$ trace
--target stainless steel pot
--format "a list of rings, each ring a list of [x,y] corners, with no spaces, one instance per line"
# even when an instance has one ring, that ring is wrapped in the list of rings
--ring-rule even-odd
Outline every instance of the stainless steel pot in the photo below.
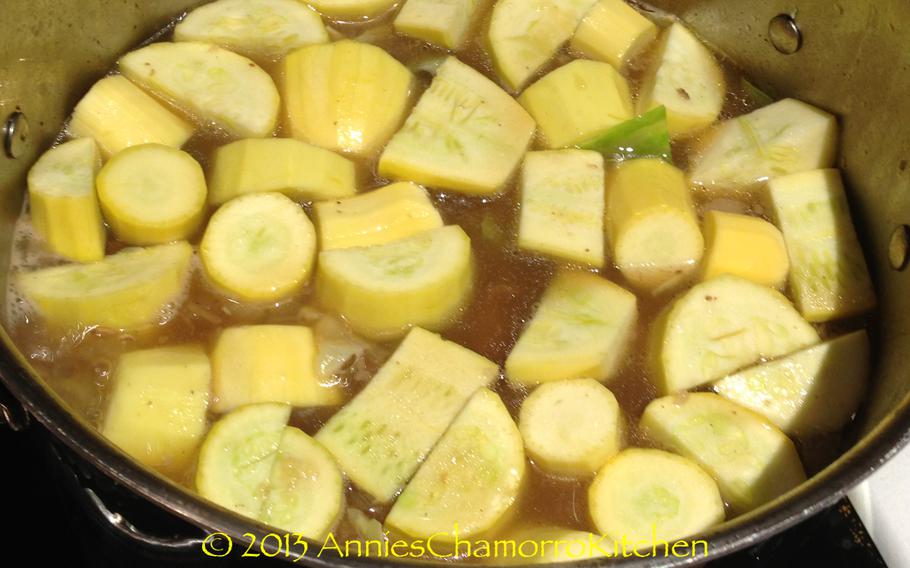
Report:
[[[880,307],[874,331],[876,362],[873,385],[842,457],[793,492],[751,513],[728,522],[709,535],[712,558],[755,544],[834,503],[845,491],[871,473],[910,439],[910,270],[906,272],[910,216],[910,114],[903,108],[910,83],[910,2],[898,0],[653,0],[648,3],[679,15],[762,86],[775,94],[797,97],[834,112],[841,118],[841,166],[851,187],[849,196],[879,293]],[[112,66],[117,56],[148,37],[181,12],[203,2],[196,0],[7,0],[3,3],[4,29],[0,37],[0,119],[5,122],[4,155],[0,156],[0,266],[7,267],[12,225],[22,206],[25,174],[38,155],[50,146],[68,112],[94,81]],[[0,378],[15,398],[1,401],[0,409],[8,422],[21,426],[28,414],[85,460],[120,483],[204,531],[222,531],[241,541],[245,532],[264,534],[268,531],[218,507],[203,503],[189,492],[136,465],[68,411],[63,402],[43,385],[4,331],[0,330],[4,350],[0,355]],[[309,566],[382,565],[381,561],[323,558],[307,557]],[[628,565],[669,566],[694,561],[690,559],[631,560]],[[6,285],[7,274],[0,272],[0,285]],[[182,546],[196,546],[191,539]]]

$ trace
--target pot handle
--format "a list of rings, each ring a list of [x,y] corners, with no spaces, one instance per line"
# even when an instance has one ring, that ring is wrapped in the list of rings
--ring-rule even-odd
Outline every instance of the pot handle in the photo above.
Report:
[[[171,537],[173,538],[155,536],[145,533],[127,520],[119,513],[113,512],[98,495],[95,491],[87,487],[83,487],[88,502],[115,532],[128,540],[144,546],[178,552],[181,551],[200,550],[204,543],[203,538],[187,537],[189,538]]]
[[[0,382],[0,425],[5,424],[14,432],[21,432],[28,428],[31,422],[30,415],[22,404],[13,396],[2,382]]]

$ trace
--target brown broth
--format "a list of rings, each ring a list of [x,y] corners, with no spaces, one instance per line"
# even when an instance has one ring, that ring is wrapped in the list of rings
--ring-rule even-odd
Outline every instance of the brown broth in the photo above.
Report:
[[[264,306],[243,306],[217,295],[196,271],[185,302],[170,321],[147,334],[131,335],[88,328],[62,336],[50,332],[32,316],[15,290],[8,291],[6,317],[12,338],[46,382],[69,404],[73,411],[97,427],[100,423],[113,368],[121,352],[142,348],[196,342],[210,347],[221,329],[238,324],[297,323],[325,328],[328,334],[337,334],[338,321],[314,308],[311,288],[288,301]],[[518,204],[514,179],[501,197],[486,200],[433,191],[433,197],[447,224],[459,224],[471,237],[478,271],[473,297],[458,321],[443,333],[445,337],[479,353],[502,365],[557,268],[556,262],[518,251],[515,244]],[[556,479],[531,466],[527,485],[513,517],[522,524],[535,522],[593,531],[587,508],[587,479]],[[628,445],[649,446],[635,426],[645,406],[657,396],[645,363],[645,343],[654,319],[674,296],[638,294],[640,315],[636,343],[625,367],[608,385],[624,410]],[[373,43],[383,48],[412,69],[420,69],[426,61],[446,55],[443,50],[393,34],[390,15],[368,23],[335,23],[338,35]],[[46,253],[30,228],[27,206],[16,226],[12,272],[58,264],[60,260]],[[376,371],[395,346],[373,345],[336,376],[350,399],[355,395]],[[723,118],[738,116],[757,107],[743,86],[741,73],[720,55],[729,87]],[[827,465],[840,452],[837,436],[797,441],[810,474]],[[498,83],[482,36],[489,19],[485,13],[466,47],[456,55]],[[764,216],[764,206],[752,196],[718,199],[695,192],[699,214],[714,208]],[[207,168],[214,150],[229,140],[222,132],[203,128],[184,148]],[[332,409],[296,409],[291,422],[312,435],[332,416]],[[388,510],[354,488],[348,491],[348,505],[381,522]],[[527,392],[500,379],[494,387],[515,417]],[[358,161],[360,187],[365,190],[387,183],[377,174],[375,157]],[[644,52],[626,71],[635,94],[650,54]],[[685,170],[694,140],[674,142],[674,162]],[[539,77],[575,57],[565,48],[538,73]],[[359,533],[346,515],[336,535],[355,539]],[[624,279],[614,267],[599,271],[601,275],[624,286]],[[274,61],[257,61],[280,82],[280,65]],[[192,489],[193,470],[175,476],[176,481]],[[866,321],[838,323],[838,331],[861,328]],[[416,99],[432,78],[421,72]],[[111,238],[108,252],[112,254],[124,246]],[[666,21],[666,15],[651,13],[657,21]],[[166,30],[155,39],[168,39]]]

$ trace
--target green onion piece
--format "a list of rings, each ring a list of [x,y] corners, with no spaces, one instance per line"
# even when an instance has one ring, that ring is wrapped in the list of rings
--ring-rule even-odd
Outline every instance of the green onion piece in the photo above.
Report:
[[[659,158],[671,163],[672,157],[666,110],[664,106],[660,106],[636,118],[624,122],[608,130],[604,133],[578,146],[579,148],[597,151],[604,155],[606,159],[617,161],[638,158]]]

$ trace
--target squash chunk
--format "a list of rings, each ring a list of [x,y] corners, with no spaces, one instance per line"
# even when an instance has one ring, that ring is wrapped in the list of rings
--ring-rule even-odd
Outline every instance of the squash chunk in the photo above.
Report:
[[[394,21],[395,30],[401,34],[425,40],[444,48],[454,50],[460,48],[482,4],[482,0],[407,0]]]
[[[332,453],[349,479],[382,503],[390,501],[412,476],[474,393],[497,378],[499,371],[496,364],[456,344],[443,340],[440,336],[415,327],[362,392],[330,419],[315,437]]]
[[[170,320],[184,296],[192,267],[193,249],[189,244],[183,242],[141,249],[130,249],[107,257],[99,262],[83,265],[68,265],[17,274],[17,285],[27,299],[52,328],[78,328],[94,326],[123,330],[140,330]]]
[[[221,413],[228,412],[241,405],[270,402],[285,403],[295,407],[330,406],[342,403],[342,394],[339,389],[321,384],[316,363],[316,343],[312,331],[304,326],[257,325],[225,329],[218,338],[212,355],[214,404],[213,411]]]
[[[94,138],[98,144],[104,157],[108,158],[129,147],[142,144],[155,143],[179,148],[189,140],[195,131],[193,126],[172,112],[122,75],[113,75],[98,81],[76,106],[68,128],[69,134],[77,138]]]
[[[207,428],[206,412],[209,404],[211,373],[209,359],[200,346],[180,346],[136,351],[122,355],[114,373],[114,381],[101,428],[102,434],[138,461],[167,475],[177,475],[192,463]]]
[[[599,0],[584,18],[576,31],[571,43],[571,48],[593,59],[606,62],[619,69],[658,37],[658,27],[623,0]]]
[[[322,304],[342,315],[356,332],[376,340],[388,340],[403,337],[413,325],[439,331],[453,321],[465,303],[473,287],[473,265],[470,239],[459,226],[448,226],[414,235],[409,238],[381,245],[320,252],[317,276],[317,294]]]
[[[283,66],[284,73],[283,94],[290,131],[293,137],[330,150],[370,156],[383,147],[402,122],[411,103],[415,82],[413,74],[403,65],[379,47],[348,40],[343,40],[335,43],[306,47],[293,52],[285,58]]]
[[[314,201],[335,199],[356,194],[356,173],[354,163],[330,151],[293,139],[266,138],[241,140],[219,148],[214,154],[210,185],[209,202],[213,205],[220,205],[236,197],[249,193],[278,192],[298,201]]]
[[[615,263],[626,278],[636,286],[658,293],[681,283],[695,273],[704,251],[704,242],[688,187],[683,172],[659,159],[648,158],[622,162],[608,174],[606,227]]]
[[[705,214],[703,226],[706,243],[706,252],[702,268],[702,279],[706,280],[724,274],[739,276],[770,287],[782,288],[786,282],[789,269],[789,260],[785,243],[780,231],[772,224],[760,218],[717,211],[710,211]]]
[[[266,137],[272,135],[277,123],[280,102],[279,93],[271,77],[251,60],[212,44],[192,42],[156,43],[127,54],[120,59],[119,66],[122,73],[141,86],[170,101],[202,122],[213,123],[235,137]]]
[[[423,95],[402,129],[392,138],[381,157],[379,165],[380,174],[394,179],[412,181],[428,187],[452,190],[469,194],[490,195],[499,193],[517,168],[532,139],[535,129],[534,121],[517,102],[482,74],[453,57],[449,57],[439,68],[431,86]]]
[[[521,188],[521,211],[518,244],[520,248],[541,253],[568,261],[599,268],[604,266],[604,178],[603,157],[596,152],[580,150],[561,150],[528,153],[523,166]]]
[[[863,253],[852,222],[841,176],[837,170],[816,170],[773,179],[767,187],[774,215],[783,233],[791,261],[790,284],[799,310],[810,322],[824,322],[866,313],[876,306],[876,297]]]
[[[27,178],[30,214],[34,227],[45,240],[49,249],[63,257],[80,262],[92,262],[102,260],[105,254],[106,234],[95,188],[96,176],[101,166],[101,159],[97,145],[92,139],[78,139],[56,146],[44,154],[30,170]]]
[[[519,99],[520,104],[536,119],[547,148],[561,148],[574,146],[583,143],[632,118],[634,114],[628,82],[608,63],[585,60],[575,60],[553,71],[526,89]]]
[[[783,356],[819,342],[818,332],[802,318],[787,298],[777,291],[739,277],[724,275],[696,285],[673,302],[660,318],[652,330],[650,353],[653,374],[660,392],[667,394],[690,389],[721,378],[730,373],[757,363],[763,359]]]
[[[637,319],[637,302],[634,295],[609,281],[588,273],[571,272],[560,274],[546,291],[536,313],[506,360],[505,369],[509,379],[521,384],[530,385],[566,379],[589,378],[605,381],[613,377],[620,367],[634,335],[635,323]]]
[[[867,386],[870,366],[870,346],[866,331],[855,332],[776,360],[736,373],[715,383],[714,390],[719,394],[764,416],[788,434],[795,435],[810,435],[837,431],[845,425],[856,411]]]
[[[489,26],[488,37],[495,68],[510,89],[515,92],[520,91],[539,69],[554,57],[561,46],[569,40],[590,8],[595,4],[596,0],[498,0],[493,9]]]
[[[642,416],[641,425],[643,432],[653,441],[693,460],[714,477],[725,500],[729,502],[736,513],[744,513],[770,501],[802,483],[806,478],[800,459],[791,440],[772,424],[760,416],[713,393],[691,393],[686,395],[660,398],[650,403]]]
[[[403,182],[389,185],[359,196],[341,200],[317,203],[314,208],[317,220],[322,251],[388,244],[429,230],[442,228],[443,221],[426,191],[415,184]]]
[[[429,538],[436,534],[440,541],[454,542],[456,538],[471,538],[494,529],[505,517],[517,500],[523,482],[526,465],[521,436],[506,407],[497,394],[487,389],[482,389],[473,396],[442,437],[397,500],[386,518],[387,525],[412,537]]]

